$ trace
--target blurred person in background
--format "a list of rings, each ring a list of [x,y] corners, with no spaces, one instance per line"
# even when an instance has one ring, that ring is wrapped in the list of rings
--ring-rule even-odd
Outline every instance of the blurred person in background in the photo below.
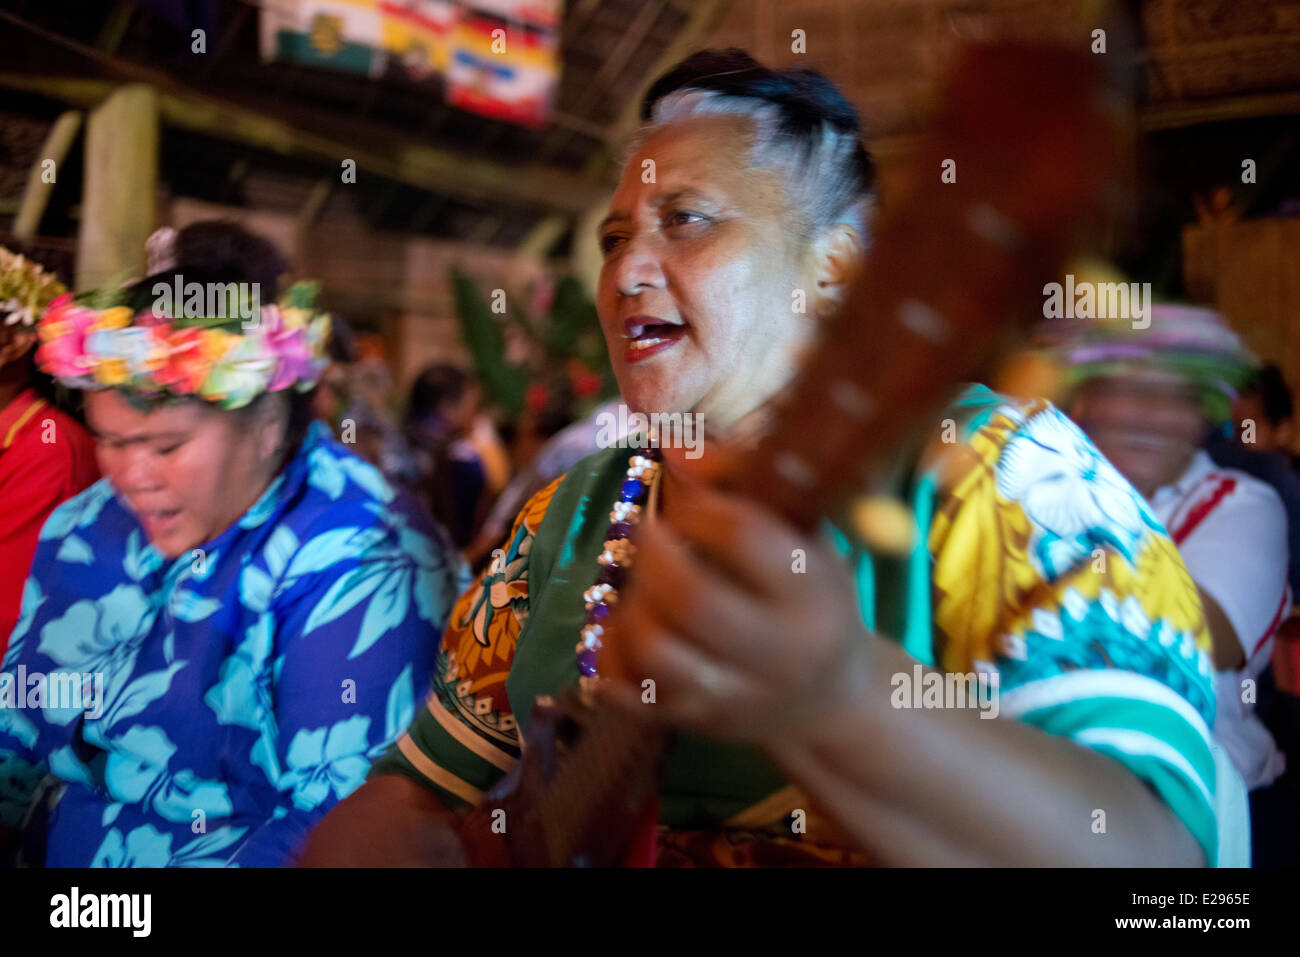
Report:
[[[1296,472],[1291,454],[1293,405],[1290,392],[1277,366],[1266,365],[1253,371],[1232,405],[1232,428],[1215,429],[1206,443],[1206,451],[1217,466],[1242,471],[1268,484],[1276,491],[1286,510],[1288,523],[1289,579],[1293,602],[1300,596],[1300,475]]]
[[[615,398],[599,405],[590,415],[552,432],[541,447],[517,471],[491,508],[465,554],[472,568],[479,571],[489,553],[504,540],[516,515],[529,499],[584,458],[600,450],[599,437],[606,417],[626,423],[626,416],[619,419],[618,410],[622,400]],[[625,430],[615,434],[615,441],[625,438]]]
[[[1256,371],[1243,388],[1233,405],[1233,414],[1239,440],[1260,452],[1286,454],[1294,466],[1295,460],[1292,451],[1295,441],[1293,396],[1279,367],[1274,364],[1266,364]],[[1253,439],[1248,443],[1240,437],[1247,431],[1248,423],[1253,424]]]
[[[10,635],[19,618],[24,581],[36,550],[40,529],[55,507],[99,479],[92,440],[80,423],[57,405],[53,380],[36,369],[37,319],[51,301],[67,291],[60,282],[35,263],[0,246],[0,661],[4,655]]]
[[[332,440],[323,424],[312,421],[310,392],[324,367],[329,317],[313,308],[314,286],[296,283],[276,302],[283,261],[271,243],[229,223],[198,223],[178,233],[164,270],[123,291],[55,301],[40,320],[40,366],[68,387],[85,390],[86,415],[105,477],[55,510],[44,526],[3,671],[47,678],[89,676],[57,701],[8,684],[0,711],[0,844],[32,866],[275,866],[283,863],[314,823],[362,781],[371,763],[401,732],[427,686],[440,631],[463,578],[455,548],[418,513],[408,512],[377,470]],[[157,291],[178,281],[215,295],[194,316],[160,305]],[[259,291],[260,313],[245,299],[232,315],[230,292]]]
[[[510,480],[514,468],[511,453],[493,416],[482,405],[474,418],[468,437],[469,442],[478,455],[484,470],[486,498],[484,505],[489,505],[504,491]]]
[[[458,547],[464,548],[470,544],[485,514],[490,497],[487,465],[473,438],[481,412],[482,388],[465,369],[449,364],[435,364],[424,369],[413,383],[406,413],[405,435],[416,463],[420,496],[433,515],[448,531]]]
[[[1294,440],[1293,397],[1278,366],[1269,364],[1255,370],[1233,404],[1233,429],[1214,432],[1206,450],[1220,467],[1239,469],[1267,483],[1277,492],[1287,512],[1292,607],[1287,620],[1278,628],[1271,666],[1260,675],[1257,713],[1287,758],[1289,770],[1256,801],[1262,805],[1277,805],[1271,819],[1281,823],[1280,833],[1268,848],[1261,849],[1264,863],[1300,865],[1300,826],[1286,830],[1286,821],[1300,818],[1300,705],[1300,621],[1295,604],[1300,594],[1300,477],[1291,450]]]
[[[1216,692],[1215,737],[1226,750],[1251,793],[1254,861],[1265,861],[1278,839],[1279,824],[1270,787],[1286,769],[1285,757],[1256,712],[1259,679],[1269,664],[1277,629],[1289,611],[1287,513],[1275,489],[1242,471],[1218,466],[1202,447],[1210,434],[1229,422],[1234,387],[1245,379],[1253,360],[1221,317],[1210,309],[1178,305],[1155,305],[1145,330],[1125,321],[1080,323],[1060,347],[1074,388],[1069,411],[1101,451],[1144,496],[1171,535],[1198,588],[1211,630]],[[1290,811],[1291,822],[1281,826],[1293,829],[1300,820],[1299,808]]]
[[[329,425],[338,441],[378,468],[388,481],[395,486],[414,491],[419,484],[419,472],[404,435],[393,423],[390,411],[392,382],[382,355],[377,355],[343,318],[332,315],[332,333],[329,350],[330,360],[314,393],[313,412],[316,418]]]

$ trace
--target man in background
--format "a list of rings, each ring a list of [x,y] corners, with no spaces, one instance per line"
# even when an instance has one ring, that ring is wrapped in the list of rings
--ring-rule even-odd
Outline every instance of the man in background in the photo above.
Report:
[[[1289,532],[1289,578],[1293,600],[1300,595],[1300,478],[1289,450],[1293,437],[1293,404],[1290,392],[1277,366],[1267,365],[1255,371],[1242,389],[1232,407],[1233,425],[1231,432],[1215,430],[1206,445],[1206,451],[1218,466],[1242,471],[1270,485],[1278,494],[1287,512]]]
[[[1199,590],[1212,635],[1217,711],[1213,732],[1251,792],[1254,860],[1275,837],[1278,820],[1263,811],[1268,802],[1261,793],[1284,773],[1285,758],[1255,711],[1260,674],[1268,667],[1276,632],[1290,608],[1286,511],[1274,488],[1240,470],[1218,467],[1202,447],[1210,433],[1229,422],[1233,387],[1247,376],[1252,359],[1220,316],[1206,308],[1156,305],[1148,329],[1134,329],[1131,323],[1094,322],[1078,327],[1062,346],[1075,390],[1068,406],[1070,413],[1121,473],[1140,491],[1169,532]]]
[[[1244,436],[1249,424],[1253,424],[1253,437],[1249,442],[1242,438],[1242,443],[1262,453],[1283,455],[1294,466],[1295,458],[1290,451],[1295,438],[1293,414],[1294,406],[1291,392],[1278,366],[1269,363],[1257,370],[1243,389],[1233,406],[1233,413],[1239,436]]]
[[[421,496],[435,518],[448,530],[457,546],[463,549],[470,544],[489,504],[488,473],[486,462],[472,440],[483,397],[482,387],[469,373],[455,365],[440,363],[425,368],[413,383],[407,408],[404,432],[418,468]]]

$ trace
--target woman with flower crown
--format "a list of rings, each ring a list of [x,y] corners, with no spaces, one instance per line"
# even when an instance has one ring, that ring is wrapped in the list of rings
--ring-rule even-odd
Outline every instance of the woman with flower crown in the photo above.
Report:
[[[461,563],[446,538],[367,464],[337,444],[310,417],[310,393],[324,366],[329,318],[313,309],[313,287],[297,284],[275,301],[282,260],[270,244],[230,224],[206,222],[180,232],[169,265],[117,295],[55,299],[40,321],[40,366],[68,386],[86,390],[86,414],[105,478],[57,509],[44,526],[0,679],[0,835],[26,864],[57,866],[274,866],[282,863],[317,820],[361,783],[371,763],[407,726],[431,671],[439,633],[462,579]],[[165,303],[159,291],[171,288],[216,291],[216,297]]]
[[[82,426],[56,403],[52,381],[35,368],[36,320],[48,303],[66,290],[57,278],[29,259],[0,247],[0,502],[5,503],[0,513],[0,659],[19,614],[24,579],[36,549],[39,530],[55,507],[99,478],[92,441]]]

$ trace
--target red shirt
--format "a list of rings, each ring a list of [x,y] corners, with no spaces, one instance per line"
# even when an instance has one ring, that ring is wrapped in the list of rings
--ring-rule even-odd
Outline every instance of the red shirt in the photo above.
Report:
[[[82,426],[28,389],[0,410],[0,660],[7,646],[9,637],[19,617],[23,588],[44,522],[57,506],[99,479],[93,440]]]

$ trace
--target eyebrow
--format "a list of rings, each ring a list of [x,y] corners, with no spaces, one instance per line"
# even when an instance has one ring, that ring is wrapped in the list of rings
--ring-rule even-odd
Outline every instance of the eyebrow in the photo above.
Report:
[[[656,210],[666,205],[683,200],[707,199],[706,195],[696,187],[686,187],[658,197],[651,204]],[[598,235],[604,231],[607,226],[620,222],[629,222],[632,216],[623,212],[613,212],[603,219],[597,229]]]
[[[603,233],[607,226],[611,225],[617,222],[628,222],[631,218],[627,213],[611,213],[605,217],[597,227],[597,235]]]
[[[138,444],[161,440],[177,441],[185,437],[185,433],[176,431],[166,431],[127,437],[123,437],[111,432],[97,428],[88,419],[85,426],[95,440],[109,441],[121,444]]]

